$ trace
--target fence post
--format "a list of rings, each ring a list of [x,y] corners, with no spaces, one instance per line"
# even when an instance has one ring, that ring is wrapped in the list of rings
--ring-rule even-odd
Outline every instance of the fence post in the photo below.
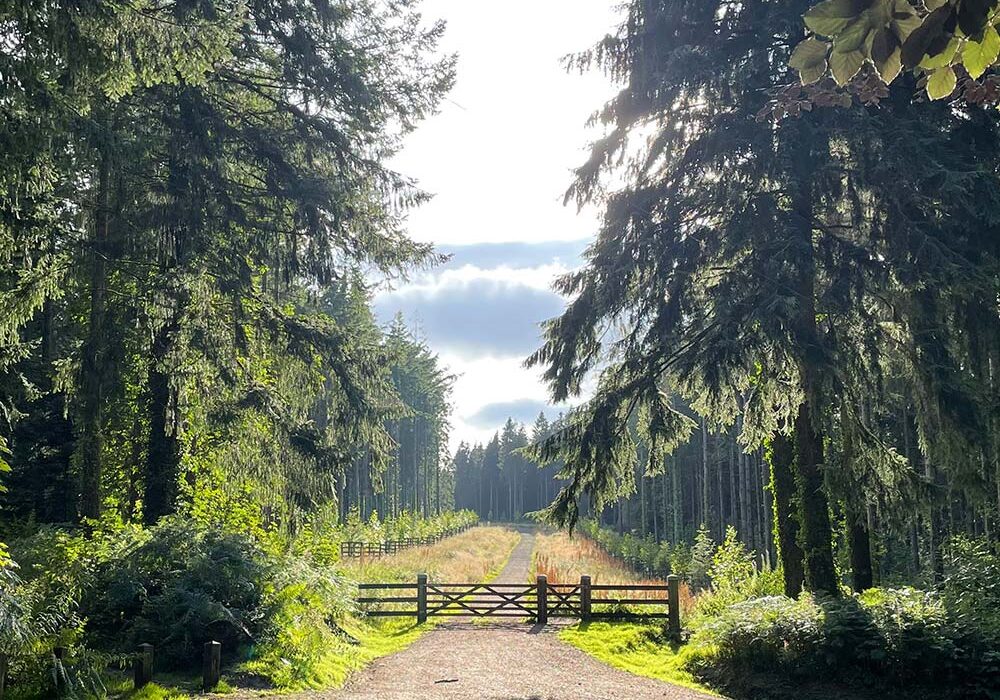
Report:
[[[672,574],[667,577],[668,589],[668,628],[669,632],[672,637],[679,638],[681,633],[679,598],[679,593],[680,577]]]
[[[8,665],[8,660],[6,654],[0,652],[0,700],[3,698],[4,694],[6,677]]]
[[[581,621],[589,621],[591,617],[591,577],[588,575],[582,575],[580,581],[580,599]]]
[[[204,643],[203,654],[203,690],[209,691],[215,688],[219,684],[221,675],[221,643],[214,641]]]
[[[133,663],[134,679],[134,685],[136,689],[142,688],[152,680],[152,674],[154,647],[151,644],[145,643],[138,646],[138,653]]]
[[[55,684],[57,692],[61,693],[65,690],[67,677],[64,663],[66,647],[58,646],[53,649],[53,655],[55,662]]]
[[[426,622],[427,616],[427,582],[428,578],[426,574],[418,574],[417,579],[417,623],[422,624]]]
[[[548,614],[547,605],[547,579],[546,575],[537,575],[536,580],[537,616],[537,622],[543,625],[547,624],[547,618]]]

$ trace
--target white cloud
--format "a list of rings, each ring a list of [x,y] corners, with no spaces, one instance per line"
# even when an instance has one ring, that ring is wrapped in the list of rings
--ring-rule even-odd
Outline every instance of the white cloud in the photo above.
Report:
[[[513,403],[529,399],[543,405],[548,403],[548,397],[537,370],[524,368],[521,360],[516,358],[490,358],[468,359],[459,355],[441,354],[441,359],[458,377],[453,396],[454,413],[452,419],[453,426],[451,444],[453,450],[460,441],[473,442],[485,442],[501,427],[500,422],[495,426],[482,425],[475,417],[486,406],[496,403]]]
[[[486,269],[472,265],[464,265],[456,269],[446,269],[439,272],[426,272],[415,276],[411,282],[392,291],[383,291],[381,295],[393,294],[401,296],[416,296],[433,297],[441,294],[454,293],[456,289],[467,288],[476,282],[488,282],[505,287],[522,287],[546,292],[551,291],[552,284],[556,277],[569,272],[570,268],[559,262],[554,262],[550,264],[527,268],[517,268],[504,265],[493,269]]]
[[[512,0],[496,6],[465,0],[426,0],[422,10],[428,19],[441,17],[449,22],[442,49],[459,53],[457,84],[440,111],[407,139],[406,147],[392,165],[417,180],[436,197],[411,215],[409,229],[417,239],[439,243],[576,239],[593,234],[597,222],[592,209],[578,216],[574,207],[563,207],[562,197],[572,179],[572,169],[585,161],[585,148],[595,135],[585,127],[588,119],[615,91],[603,74],[593,72],[583,75],[566,73],[561,61],[565,55],[591,47],[617,24],[616,0]]]
[[[383,319],[401,309],[425,334],[430,345],[459,377],[455,387],[452,448],[460,440],[483,441],[494,431],[474,423],[506,403],[513,410],[534,401],[543,406],[549,397],[536,372],[523,369],[521,360],[540,344],[538,322],[560,313],[564,301],[549,289],[553,278],[578,264],[583,244],[599,228],[595,210],[563,206],[562,197],[572,178],[572,169],[585,161],[587,144],[598,136],[586,127],[587,120],[616,90],[601,73],[566,74],[562,57],[594,45],[618,23],[617,0],[515,0],[493,5],[467,0],[424,0],[421,11],[428,20],[443,18],[449,23],[441,49],[459,54],[457,85],[438,113],[411,135],[391,166],[420,182],[435,197],[410,215],[407,228],[416,240],[432,242],[455,256],[444,268],[416,275],[410,284],[378,294],[375,306]]]

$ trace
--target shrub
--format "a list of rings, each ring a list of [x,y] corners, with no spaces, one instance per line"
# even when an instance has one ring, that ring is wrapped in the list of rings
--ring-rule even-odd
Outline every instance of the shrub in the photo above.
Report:
[[[331,568],[309,556],[291,554],[284,557],[268,590],[265,601],[267,623],[248,669],[265,677],[277,686],[286,688],[320,686],[327,680],[320,676],[320,670],[332,648],[343,639],[337,621],[351,611],[355,587]]]
[[[951,615],[962,622],[987,629],[993,635],[1000,636],[1000,556],[996,549],[997,545],[985,539],[975,539],[963,536],[955,536],[945,548],[944,575],[939,588],[942,598]]]
[[[230,652],[253,638],[262,629],[265,585],[273,565],[268,556],[246,536],[202,528],[182,518],[168,518],[149,530],[147,539],[115,558],[101,563],[97,568],[92,594],[84,598],[83,612],[88,619],[88,638],[101,648],[124,652],[132,651],[139,643],[148,642],[156,645],[158,662],[169,668],[191,665],[199,656],[202,643],[217,640]]]
[[[688,569],[688,579],[690,584],[695,591],[700,591],[709,587],[710,583],[709,573],[716,546],[712,539],[707,526],[703,524],[696,533],[695,539],[690,551],[690,561]]]
[[[923,688],[960,698],[990,697],[1000,678],[1000,657],[988,636],[951,618],[939,596],[912,589],[874,589],[857,598],[829,599],[804,595],[797,601],[779,595],[754,599],[726,607],[712,620],[702,620],[692,640],[691,672],[732,691],[743,688],[758,673],[792,682],[820,681],[864,683],[878,688],[909,689]]]
[[[711,585],[697,596],[694,614],[702,616],[713,616],[722,612],[726,607],[751,599],[781,594],[783,587],[780,571],[757,571],[753,555],[738,538],[735,528],[728,527],[724,541],[713,552],[706,576]]]

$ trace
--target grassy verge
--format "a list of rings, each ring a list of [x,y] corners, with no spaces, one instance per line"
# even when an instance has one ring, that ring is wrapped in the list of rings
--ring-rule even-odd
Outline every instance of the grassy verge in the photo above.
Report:
[[[711,690],[698,683],[694,677],[684,669],[684,648],[665,639],[661,626],[657,625],[628,622],[592,622],[575,625],[559,633],[561,640],[616,668],[638,675],[655,679],[714,695]]]
[[[618,669],[708,693],[713,692],[701,684],[684,668],[685,650],[664,637],[661,624],[629,621],[594,622],[576,624],[559,633],[561,640]],[[590,575],[594,584],[665,584],[663,580],[653,579],[633,571],[608,554],[588,538],[558,532],[537,536],[531,575],[545,574],[551,582],[568,583],[578,581],[581,575]],[[682,609],[690,610],[694,600],[685,585],[682,589]]]

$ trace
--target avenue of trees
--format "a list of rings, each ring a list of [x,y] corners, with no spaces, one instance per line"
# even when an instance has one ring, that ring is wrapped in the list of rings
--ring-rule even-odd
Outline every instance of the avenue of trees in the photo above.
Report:
[[[0,468],[3,472],[5,517],[43,522],[96,522],[105,517],[151,524],[198,499],[248,499],[263,508],[271,522],[288,523],[325,504],[370,506],[370,483],[389,483],[379,505],[390,513],[441,508],[437,456],[444,442],[449,379],[430,352],[398,323],[383,333],[373,320],[366,279],[402,277],[409,268],[435,262],[430,247],[409,241],[402,229],[404,213],[425,197],[412,183],[383,164],[405,133],[434,109],[453,79],[453,59],[434,52],[443,25],[421,22],[412,2],[331,4],[294,0],[250,3],[220,2],[6,3],[0,10],[4,39],[0,60]]]
[[[913,75],[900,74],[878,106],[806,107],[780,121],[760,117],[774,93],[788,84],[790,55],[803,36],[802,17],[811,3],[754,1],[742,3],[634,0],[619,31],[572,61],[575,68],[604,70],[622,89],[594,118],[607,129],[578,173],[567,199],[604,207],[604,221],[581,269],[563,277],[557,287],[572,299],[563,315],[547,324],[545,342],[529,362],[542,369],[556,401],[578,393],[586,380],[598,379],[595,395],[534,451],[539,462],[561,461],[567,482],[547,514],[557,522],[574,523],[587,500],[599,511],[669,473],[675,448],[694,439],[702,420],[728,447],[709,437],[708,482],[724,482],[694,504],[709,527],[744,509],[725,484],[744,462],[766,453],[775,517],[773,532],[789,595],[805,589],[839,594],[834,542],[841,529],[855,587],[872,585],[872,546],[904,551],[908,566],[939,574],[942,546],[952,534],[965,533],[996,539],[1000,524],[1000,440],[998,370],[1000,364],[998,178],[999,117],[995,110],[965,103],[921,102]],[[745,457],[730,457],[734,438]],[[754,543],[753,523],[740,535]]]

